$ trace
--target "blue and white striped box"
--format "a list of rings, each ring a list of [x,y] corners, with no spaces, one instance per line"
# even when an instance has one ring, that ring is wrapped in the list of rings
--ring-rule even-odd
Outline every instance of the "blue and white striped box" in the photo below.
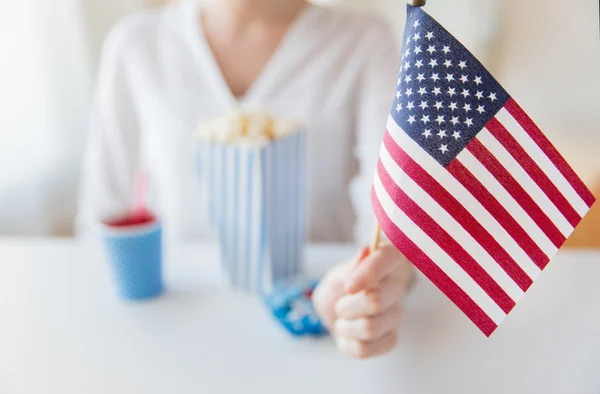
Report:
[[[306,173],[306,132],[299,130],[267,143],[257,144],[233,144],[205,141],[199,143],[198,154],[198,164],[200,176],[206,195],[208,215],[212,229],[216,232],[220,245],[222,267],[227,278],[233,287],[262,294],[270,290],[276,281],[296,275],[301,271],[306,239],[306,202],[307,196]]]

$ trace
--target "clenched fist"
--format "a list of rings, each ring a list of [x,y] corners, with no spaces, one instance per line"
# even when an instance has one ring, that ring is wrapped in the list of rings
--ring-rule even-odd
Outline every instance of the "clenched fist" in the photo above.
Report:
[[[393,349],[397,342],[397,331],[402,318],[402,302],[403,296],[414,275],[412,267],[406,258],[391,244],[386,244],[370,254],[368,247],[361,250],[353,260],[341,264],[331,269],[322,280],[313,295],[316,310],[331,333],[339,349],[351,356],[358,358],[367,358],[386,353]]]

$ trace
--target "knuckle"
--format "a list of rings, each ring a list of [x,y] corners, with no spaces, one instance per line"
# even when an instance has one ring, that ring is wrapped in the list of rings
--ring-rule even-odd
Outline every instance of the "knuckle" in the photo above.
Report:
[[[372,313],[379,313],[382,309],[382,298],[380,292],[376,291],[369,291],[366,295],[369,308]]]
[[[375,336],[376,332],[376,328],[374,323],[372,319],[366,318],[362,320],[360,324],[361,324],[361,329],[360,329],[362,336],[365,340],[369,340],[373,338]]]
[[[360,342],[356,349],[354,356],[358,359],[365,359],[370,357],[370,354],[367,347],[365,343]]]

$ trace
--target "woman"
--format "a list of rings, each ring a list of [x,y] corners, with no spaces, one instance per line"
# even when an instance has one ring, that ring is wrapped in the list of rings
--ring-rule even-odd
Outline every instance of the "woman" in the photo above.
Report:
[[[136,173],[142,168],[150,173],[152,189],[150,195],[151,208],[159,213],[168,236],[179,239],[196,238],[204,235],[204,222],[198,204],[200,196],[194,171],[193,151],[190,147],[198,120],[223,115],[233,107],[249,108],[263,106],[276,116],[302,119],[309,135],[310,193],[311,207],[310,238],[319,241],[364,241],[370,232],[373,218],[368,198],[379,147],[394,89],[399,54],[391,33],[377,20],[310,5],[303,0],[221,0],[212,2],[201,9],[192,1],[141,13],[123,21],[110,32],[103,52],[91,135],[84,170],[77,229],[84,231],[101,217],[123,211],[133,204]],[[317,308],[343,351],[359,358],[388,352],[395,344],[402,292],[412,273],[409,265],[395,248],[386,245],[354,268],[355,261],[340,264],[325,277],[315,296]]]

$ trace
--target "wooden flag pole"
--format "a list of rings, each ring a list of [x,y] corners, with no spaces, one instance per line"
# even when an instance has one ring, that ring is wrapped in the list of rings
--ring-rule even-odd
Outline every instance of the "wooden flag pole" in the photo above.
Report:
[[[408,4],[412,6],[421,7],[425,5],[426,4],[426,0],[408,0]]]

